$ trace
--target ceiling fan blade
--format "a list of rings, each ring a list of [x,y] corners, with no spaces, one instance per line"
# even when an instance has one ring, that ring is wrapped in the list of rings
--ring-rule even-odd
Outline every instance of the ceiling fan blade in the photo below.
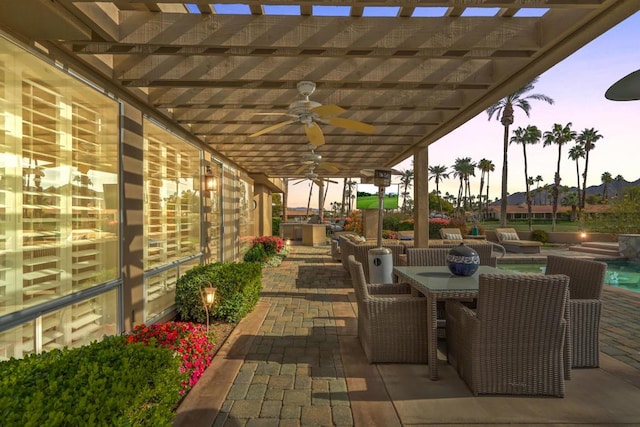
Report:
[[[335,116],[343,113],[348,111],[336,105],[330,104],[328,105],[322,105],[311,109],[311,113],[312,112],[323,118],[327,118]]]
[[[310,142],[313,146],[317,147],[325,143],[324,136],[319,126],[314,121],[310,124],[304,126],[305,132]]]
[[[301,166],[297,169],[296,169],[295,173],[298,174],[302,173],[303,172],[309,168],[308,165],[305,165]]]
[[[249,135],[249,137],[256,137],[280,128],[293,123],[297,121],[295,120],[288,120],[283,122],[277,123],[253,134]]]
[[[364,133],[370,133],[370,134],[375,132],[375,126],[354,120],[336,117],[328,118],[328,123],[334,126],[341,127],[346,129],[353,130]]]
[[[329,163],[320,163],[317,167],[318,169],[322,169],[327,170],[327,171],[332,173],[336,173],[340,171],[340,168],[337,166],[333,164]]]
[[[338,184],[338,182],[330,179],[324,178],[323,177],[323,181],[330,183]]]

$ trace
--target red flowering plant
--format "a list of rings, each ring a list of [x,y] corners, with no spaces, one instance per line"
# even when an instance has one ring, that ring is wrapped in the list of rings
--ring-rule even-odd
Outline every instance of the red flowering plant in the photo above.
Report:
[[[262,246],[263,249],[267,257],[273,256],[279,253],[285,245],[284,239],[276,236],[261,236],[254,238],[253,242],[253,246]]]
[[[428,220],[429,226],[429,237],[433,239],[440,239],[440,229],[449,226],[450,222],[449,220],[441,218],[431,218]]]
[[[363,234],[362,214],[357,210],[353,210],[345,219],[345,223],[344,228],[345,231],[353,231],[361,235]]]
[[[127,338],[129,343],[135,343],[140,342],[145,344],[171,348],[181,360],[180,372],[187,375],[189,379],[182,382],[180,394],[184,395],[187,391],[193,387],[210,364],[213,356],[213,337],[208,336],[206,326],[201,324],[184,322],[167,322],[162,324],[144,325],[137,325]]]

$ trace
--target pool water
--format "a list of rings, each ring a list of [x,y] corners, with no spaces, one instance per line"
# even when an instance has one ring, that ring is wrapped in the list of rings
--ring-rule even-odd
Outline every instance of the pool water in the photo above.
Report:
[[[605,278],[605,284],[634,291],[640,293],[640,264],[634,262],[623,260],[607,261],[607,270]],[[499,263],[498,268],[500,269],[525,273],[544,273],[545,263]]]

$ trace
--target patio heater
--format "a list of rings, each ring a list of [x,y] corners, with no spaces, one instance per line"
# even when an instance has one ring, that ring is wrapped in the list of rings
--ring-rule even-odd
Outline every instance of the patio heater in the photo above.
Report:
[[[375,284],[389,284],[393,282],[392,272],[393,268],[393,259],[391,250],[382,246],[383,211],[384,203],[385,188],[390,186],[392,169],[374,169],[373,184],[378,187],[378,218],[377,241],[377,247],[369,250],[368,256],[370,283]]]

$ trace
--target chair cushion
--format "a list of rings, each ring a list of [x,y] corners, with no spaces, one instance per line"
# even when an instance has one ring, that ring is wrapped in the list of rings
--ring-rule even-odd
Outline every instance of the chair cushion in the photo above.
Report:
[[[452,233],[446,233],[445,235],[445,239],[452,240],[462,240],[462,236],[460,234]]]
[[[503,233],[505,232],[501,233],[501,240],[519,240],[517,233]]]

